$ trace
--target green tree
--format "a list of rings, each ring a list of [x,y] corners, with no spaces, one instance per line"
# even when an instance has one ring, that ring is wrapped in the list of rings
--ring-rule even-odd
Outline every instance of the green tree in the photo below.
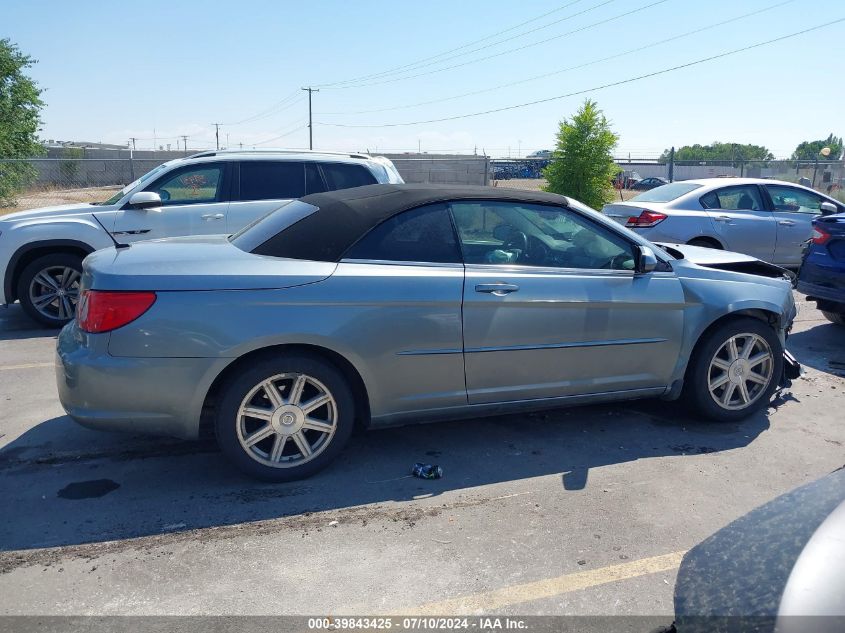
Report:
[[[814,160],[817,158],[820,160],[839,160],[843,152],[843,138],[834,136],[831,132],[827,139],[811,141],[804,141],[797,146],[791,157],[794,160]],[[829,147],[831,151],[827,158],[819,154],[823,147]]]
[[[43,154],[43,146],[38,142],[37,134],[40,121],[39,114],[43,104],[40,97],[42,91],[32,79],[25,74],[25,70],[34,64],[35,60],[25,55],[8,39],[0,39],[0,158],[27,158]],[[0,203],[7,204],[12,203],[14,194],[29,185],[36,176],[35,170],[27,163],[0,163]]]
[[[607,119],[594,101],[587,99],[571,120],[561,121],[557,137],[557,143],[549,164],[543,172],[548,184],[544,190],[572,197],[595,209],[599,209],[614,198],[611,182],[618,169],[611,154],[619,138],[611,129]]]
[[[725,143],[716,141],[708,145],[695,144],[682,146],[675,151],[675,161],[729,161],[758,160],[773,160],[774,156],[766,147],[751,144]],[[659,162],[664,163],[668,162],[670,150],[666,149],[659,158]]]

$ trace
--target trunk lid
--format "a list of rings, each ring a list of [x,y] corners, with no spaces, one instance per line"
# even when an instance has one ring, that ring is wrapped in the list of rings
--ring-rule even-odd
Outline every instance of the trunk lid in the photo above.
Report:
[[[331,262],[320,262],[278,258],[247,253],[230,243],[227,236],[197,236],[140,242],[126,248],[109,248],[98,251],[85,258],[82,285],[85,289],[108,290],[193,291],[214,290],[280,289],[321,281],[333,273],[338,264]]]

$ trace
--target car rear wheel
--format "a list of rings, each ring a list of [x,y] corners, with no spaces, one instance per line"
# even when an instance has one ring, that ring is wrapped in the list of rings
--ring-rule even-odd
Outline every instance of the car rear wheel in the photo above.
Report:
[[[74,318],[78,300],[82,271],[82,257],[67,253],[56,253],[37,258],[25,267],[18,281],[18,297],[23,309],[31,318],[48,327],[60,328]]]
[[[236,374],[223,388],[215,426],[218,442],[222,451],[241,470],[252,477],[275,482],[290,481],[310,476],[326,466],[336,457],[350,437],[354,424],[354,400],[346,379],[335,367],[318,357],[306,355],[290,355],[261,361]]]
[[[748,317],[729,321],[705,335],[696,348],[687,371],[683,397],[696,413],[717,421],[732,421],[744,418],[766,406],[778,384],[783,368],[783,348],[773,328],[762,321]]]
[[[827,319],[832,323],[845,326],[845,313],[841,313],[826,311],[823,310],[822,313],[825,317]]]

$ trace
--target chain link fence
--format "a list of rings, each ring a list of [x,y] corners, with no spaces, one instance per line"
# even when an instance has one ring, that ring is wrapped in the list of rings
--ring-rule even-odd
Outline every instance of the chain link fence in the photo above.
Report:
[[[163,157],[146,158],[101,158],[73,157],[20,159],[0,159],[0,212],[77,202],[99,202],[107,199],[117,190],[173,156]],[[720,177],[752,177],[781,180],[804,184],[845,202],[845,161],[686,161],[660,162],[654,159],[625,158],[616,160],[619,170],[625,173],[626,180],[659,177],[674,180]],[[528,190],[540,190],[545,184],[542,174],[549,159],[492,159],[485,156],[387,154],[406,182],[419,183],[488,185]],[[627,199],[637,194],[636,189],[620,191],[620,198]]]
[[[615,160],[620,172],[624,173],[624,181],[657,177],[675,181],[688,179],[746,177],[780,180],[805,185],[845,202],[845,161],[783,160],[755,161],[702,161],[696,160],[661,162],[654,159],[627,158]],[[490,185],[527,190],[537,190],[546,184],[541,172],[548,165],[549,159],[491,159],[490,164]],[[620,195],[624,200],[637,194],[637,190],[623,190]]]

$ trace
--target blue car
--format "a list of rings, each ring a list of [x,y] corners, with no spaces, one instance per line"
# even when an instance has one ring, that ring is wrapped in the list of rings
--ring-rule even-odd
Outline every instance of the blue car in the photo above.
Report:
[[[800,270],[797,289],[808,296],[808,300],[817,301],[817,306],[828,320],[839,325],[845,325],[845,213],[816,218],[813,222],[813,232],[804,254]]]

